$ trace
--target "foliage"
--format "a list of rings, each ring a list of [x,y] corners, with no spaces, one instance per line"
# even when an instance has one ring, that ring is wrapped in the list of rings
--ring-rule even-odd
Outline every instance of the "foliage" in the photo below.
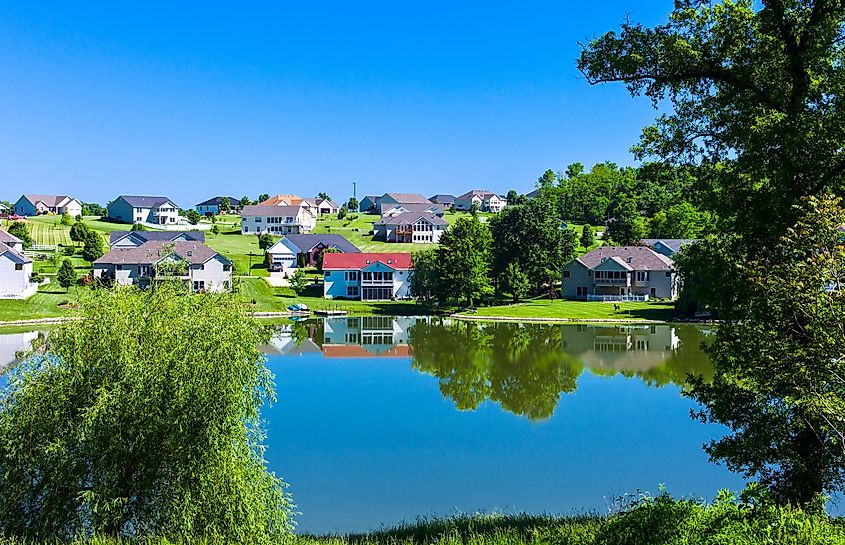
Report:
[[[581,236],[579,240],[580,244],[583,248],[587,249],[591,247],[595,244],[595,236],[592,228],[589,224],[585,224],[582,228]]]
[[[222,197],[218,208],[220,213],[227,213],[231,211],[231,200],[227,197]]]
[[[351,196],[348,202],[347,205],[348,210],[355,212],[359,211],[359,202],[356,197],[352,197]]]
[[[337,217],[340,221],[346,218],[348,214],[348,208],[346,204],[343,204],[339,210]]]
[[[61,286],[67,290],[71,286],[76,284],[77,280],[77,275],[69,258],[65,258],[58,270],[56,275],[56,279],[60,286]]]
[[[94,216],[103,217],[107,215],[107,209],[99,204],[93,203],[82,203],[82,216]]]
[[[85,236],[82,255],[85,260],[92,262],[99,258],[104,254],[103,241],[99,233],[90,229]]]
[[[69,236],[72,241],[76,243],[80,243],[84,242],[90,230],[87,224],[81,221],[78,221],[72,225],[69,232]]]
[[[331,200],[328,194],[324,192],[319,192],[317,197],[318,199],[327,200]]]
[[[148,229],[144,224],[140,223],[134,223],[130,229],[130,231],[147,231]]]
[[[726,462],[728,467],[750,477],[759,477],[780,501],[805,504],[824,492],[841,490],[845,484],[845,378],[845,337],[842,332],[845,315],[845,248],[839,227],[845,223],[845,213],[838,198],[807,199],[800,221],[782,237],[772,252],[737,270],[749,292],[740,303],[745,320],[722,323],[708,351],[714,362],[715,379],[712,385],[697,381],[689,393],[706,407],[700,414],[701,420],[718,422],[728,426],[734,432],[706,447],[712,458]]]
[[[527,294],[530,288],[530,282],[528,276],[521,269],[517,262],[509,262],[501,277],[501,290],[512,294],[513,302],[516,303]]]
[[[249,197],[245,196],[244,196],[240,198],[240,202],[242,206],[248,206],[253,204],[253,203]],[[263,201],[259,201],[257,202],[261,202]]]
[[[99,290],[83,298],[79,321],[71,321],[50,333],[39,350],[9,373],[8,383],[0,394],[0,531],[6,536],[51,540],[102,536],[137,537],[152,536],[174,540],[215,539],[224,542],[278,543],[290,530],[290,505],[281,480],[266,471],[259,423],[261,402],[273,398],[273,382],[257,346],[268,340],[268,331],[254,320],[239,301],[228,295],[188,295],[174,287],[157,290]]]
[[[608,226],[605,234],[614,244],[624,246],[634,245],[647,236],[647,220],[636,210],[636,204],[631,199],[620,203],[614,219],[608,222]]]
[[[186,216],[188,221],[191,225],[197,225],[201,219],[201,215],[199,213],[196,209],[191,209],[186,212]]]
[[[220,233],[220,228],[218,225],[214,224],[215,225],[212,225],[210,232],[215,235],[219,235]]]
[[[414,266],[414,271],[409,280],[409,285],[410,295],[425,304],[430,304],[438,299],[438,295],[440,292],[439,276],[437,266],[438,252],[433,249],[426,249],[414,253],[412,258]]]
[[[24,247],[30,247],[33,243],[28,224],[23,221],[15,221],[8,227],[7,232],[21,240]]]
[[[260,194],[254,204],[258,204],[265,201],[269,200],[270,197],[269,194],[263,193],[264,194]]]
[[[304,292],[307,285],[307,276],[303,268],[297,268],[294,273],[290,280],[290,286],[298,296]]]
[[[667,209],[658,211],[651,219],[649,223],[649,238],[690,239],[698,238],[706,232],[712,223],[712,215],[706,212],[702,212],[690,203],[685,201],[671,206]]]
[[[72,219],[70,215],[70,214],[65,211],[65,212],[61,215],[60,224],[64,226],[69,226],[71,225],[73,220]]]
[[[325,247],[319,251],[316,257],[316,267],[319,272],[322,272],[323,268],[323,264],[324,254],[329,253],[341,253],[337,248],[329,247]]]
[[[437,294],[438,300],[442,302],[453,300],[471,307],[479,298],[492,292],[492,288],[489,275],[492,238],[489,228],[480,222],[477,216],[460,217],[441,237],[440,246],[437,251],[437,270],[440,288]]]
[[[258,235],[258,245],[260,249],[265,251],[274,245],[275,240],[272,234],[268,233],[263,233]]]

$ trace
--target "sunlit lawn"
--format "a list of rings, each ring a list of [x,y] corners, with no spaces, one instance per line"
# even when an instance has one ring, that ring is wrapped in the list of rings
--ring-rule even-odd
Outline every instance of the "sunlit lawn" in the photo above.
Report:
[[[671,320],[674,306],[672,302],[655,301],[651,302],[613,303],[564,300],[560,299],[550,300],[546,298],[539,298],[517,304],[491,307],[480,307],[475,315],[480,316],[526,318],[592,319]]]
[[[67,292],[57,284],[50,284],[42,287],[36,294],[25,300],[0,300],[0,321],[13,321],[57,317],[66,315],[71,311],[58,306],[63,303],[76,301],[76,288],[72,288]]]

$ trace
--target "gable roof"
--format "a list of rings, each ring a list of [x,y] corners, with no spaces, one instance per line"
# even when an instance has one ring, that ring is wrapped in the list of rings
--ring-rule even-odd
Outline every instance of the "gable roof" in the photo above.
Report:
[[[437,194],[429,198],[430,201],[435,203],[446,204],[453,203],[456,198],[454,195],[446,194]]]
[[[465,200],[466,199],[470,199],[475,196],[478,196],[484,199],[488,198],[492,196],[497,196],[496,194],[488,190],[480,189],[473,189],[462,195],[456,198]]]
[[[46,195],[26,194],[22,196],[27,199],[30,203],[34,205],[38,202],[43,202],[47,207],[54,208],[60,206],[66,202],[74,199],[66,195]]]
[[[675,252],[680,251],[681,247],[694,242],[697,239],[642,239],[640,242],[646,246],[653,247],[660,243]]]
[[[17,237],[9,233],[2,229],[0,229],[0,243],[13,244],[19,244],[23,242]]]
[[[375,263],[381,263],[395,270],[408,270],[413,268],[411,253],[326,253],[323,257],[323,270],[360,270],[369,266]]]
[[[595,249],[576,259],[590,269],[594,269],[608,259],[612,259],[617,262],[632,270],[663,270],[668,271],[674,269],[672,262],[669,258],[645,246],[604,246]]]
[[[394,216],[383,216],[375,223],[379,225],[408,225],[412,224],[422,217],[434,225],[444,226],[449,224],[444,219],[430,212],[417,212],[407,211]]]
[[[112,245],[129,236],[133,236],[146,241],[172,241],[178,237],[183,236],[191,240],[203,243],[205,242],[205,233],[198,231],[111,231],[109,244]]]
[[[404,193],[386,193],[380,198],[389,197],[398,203],[430,203],[430,201],[424,196],[420,194]]]
[[[175,254],[184,260],[192,264],[202,264],[215,257],[219,257],[230,263],[232,262],[214,250],[203,244],[195,241],[178,241],[173,243],[173,252],[159,256],[159,250],[168,243],[164,241],[149,241],[137,247],[117,248],[111,250],[93,262],[94,265],[121,264],[139,264],[150,265],[159,261],[168,255]]]
[[[290,234],[285,236],[282,240],[286,240],[295,247],[302,253],[309,251],[319,244],[328,247],[334,247],[345,253],[360,253],[360,250],[345,238],[338,234]]]
[[[317,199],[317,205],[321,207],[325,205],[326,205],[332,208],[339,208],[339,206],[333,201],[329,199]]]
[[[222,196],[218,196],[203,202],[197,204],[196,206],[219,206],[223,198]],[[230,202],[230,206],[240,206],[240,200],[232,197],[227,197]]]
[[[241,211],[241,216],[297,216],[302,209],[299,205],[263,205],[252,205],[244,206]]]
[[[31,263],[32,261],[23,254],[3,242],[0,242],[0,256],[5,255],[10,255],[13,259],[11,260],[21,263]]]
[[[279,194],[273,196],[257,205],[258,206],[292,206],[301,204],[305,199],[296,195],[290,194]]]
[[[382,212],[383,215],[388,213],[393,210],[398,209],[403,209],[408,212],[414,212],[435,211],[439,215],[445,213],[445,206],[442,204],[428,202],[426,203],[400,203],[383,205]]]
[[[117,198],[122,199],[128,204],[133,207],[140,208],[152,208],[159,207],[164,204],[169,203],[178,208],[178,207],[172,200],[167,197],[161,196],[146,196],[126,195],[122,195]]]

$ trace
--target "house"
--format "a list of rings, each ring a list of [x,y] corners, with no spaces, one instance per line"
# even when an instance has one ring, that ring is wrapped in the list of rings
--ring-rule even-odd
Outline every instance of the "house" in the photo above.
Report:
[[[454,207],[455,202],[456,198],[454,195],[444,194],[438,194],[428,198],[431,202],[442,205],[446,208],[450,209]]]
[[[282,276],[286,276],[302,264],[307,267],[316,266],[318,255],[326,248],[331,248],[340,253],[360,253],[359,249],[342,236],[337,234],[291,234],[284,237],[266,251],[271,257],[270,272],[281,272]]]
[[[442,235],[448,227],[448,223],[442,218],[429,212],[404,212],[394,216],[383,215],[374,225],[374,238],[382,239],[386,242],[418,243],[438,243]]]
[[[300,206],[305,208],[316,218],[319,214],[317,199],[307,199],[291,194],[279,194],[281,195],[276,195],[258,204],[258,206]]]
[[[391,205],[404,204],[432,204],[427,198],[420,194],[398,193],[387,193],[380,197],[376,206],[376,212],[380,214],[387,208],[391,207]]]
[[[168,242],[193,241],[201,243],[205,243],[205,233],[197,231],[111,231],[109,243],[111,248],[132,247],[137,247],[147,242],[153,241]]]
[[[539,196],[540,194],[540,189],[535,189],[525,195],[528,199],[533,199]]]
[[[241,234],[255,234],[270,233],[276,235],[281,235],[307,233],[314,229],[316,225],[316,215],[311,212],[308,206],[301,205],[264,205],[244,206],[241,211]]]
[[[376,213],[379,202],[380,196],[365,196],[359,203],[359,211],[363,213]]]
[[[175,225],[179,223],[179,206],[167,197],[159,196],[141,196],[121,195],[108,204],[107,211],[108,218],[122,223],[140,223],[158,225]]]
[[[382,217],[386,216],[391,217],[407,212],[428,212],[442,218],[445,214],[445,209],[444,205],[432,203],[406,203],[393,205],[384,207],[382,213]]]
[[[0,216],[4,217],[8,215],[10,211],[10,208],[5,205],[1,203],[0,204]]]
[[[564,298],[591,300],[647,300],[651,298],[675,298],[678,293],[678,277],[671,259],[645,246],[605,246],[596,249],[570,262],[563,268],[562,279],[562,294]]]
[[[427,321],[427,318],[377,316],[328,318],[323,321],[322,352],[324,357],[389,358],[399,357],[408,358],[411,353],[409,342],[410,329],[418,322]]]
[[[33,262],[22,253],[22,245],[21,240],[0,229],[0,299],[25,299],[37,292],[38,284],[31,281],[33,270]]]
[[[146,287],[156,280],[177,279],[187,283],[193,291],[208,291],[212,292],[229,291],[232,287],[232,262],[221,254],[199,242],[193,241],[168,242],[164,241],[150,241],[136,247],[115,248],[93,262],[93,273],[95,278],[110,279],[120,285],[136,285],[140,287]]]
[[[317,199],[316,204],[319,215],[332,214],[337,214],[341,208],[337,204],[329,199]]]
[[[56,214],[61,215],[66,213],[73,217],[81,215],[82,211],[82,204],[76,199],[66,195],[33,195],[22,195],[14,205],[14,210],[16,214],[23,216],[34,216],[42,214]]]
[[[696,239],[644,239],[640,241],[640,243],[653,249],[657,252],[668,257],[672,257],[684,246],[696,242]]]
[[[411,253],[326,253],[323,258],[324,284],[324,297],[328,299],[341,298],[370,301],[405,299],[410,297],[409,281],[413,268]]]
[[[202,215],[217,215],[221,213],[220,208],[223,197],[218,196],[196,205],[196,210]],[[229,201],[229,209],[231,213],[236,213],[240,211],[241,207],[240,200],[232,197],[226,197]]]
[[[468,211],[472,209],[473,205],[477,205],[478,209],[485,212],[500,212],[507,204],[506,199],[498,195],[487,190],[474,189],[456,198],[454,206],[456,210]]]

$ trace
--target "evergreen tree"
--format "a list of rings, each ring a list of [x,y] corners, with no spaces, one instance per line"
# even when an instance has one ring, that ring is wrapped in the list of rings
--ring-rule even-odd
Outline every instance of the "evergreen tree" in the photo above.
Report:
[[[102,237],[98,233],[90,229],[85,236],[84,244],[82,253],[83,257],[86,261],[92,262],[99,258],[104,254]]]
[[[75,285],[77,281],[77,275],[70,259],[65,258],[58,270],[56,275],[56,279],[60,286],[68,290],[69,287]]]
[[[585,224],[582,229],[580,240],[580,243],[583,248],[588,249],[595,244],[595,236],[593,230],[589,224]]]
[[[78,221],[72,225],[69,234],[71,240],[76,243],[83,243],[87,235],[90,230],[87,224],[81,221]]]
[[[14,221],[9,227],[7,231],[10,234],[16,237],[22,241],[24,247],[28,247],[32,246],[33,242],[30,232],[30,229],[27,223],[23,221]]]

